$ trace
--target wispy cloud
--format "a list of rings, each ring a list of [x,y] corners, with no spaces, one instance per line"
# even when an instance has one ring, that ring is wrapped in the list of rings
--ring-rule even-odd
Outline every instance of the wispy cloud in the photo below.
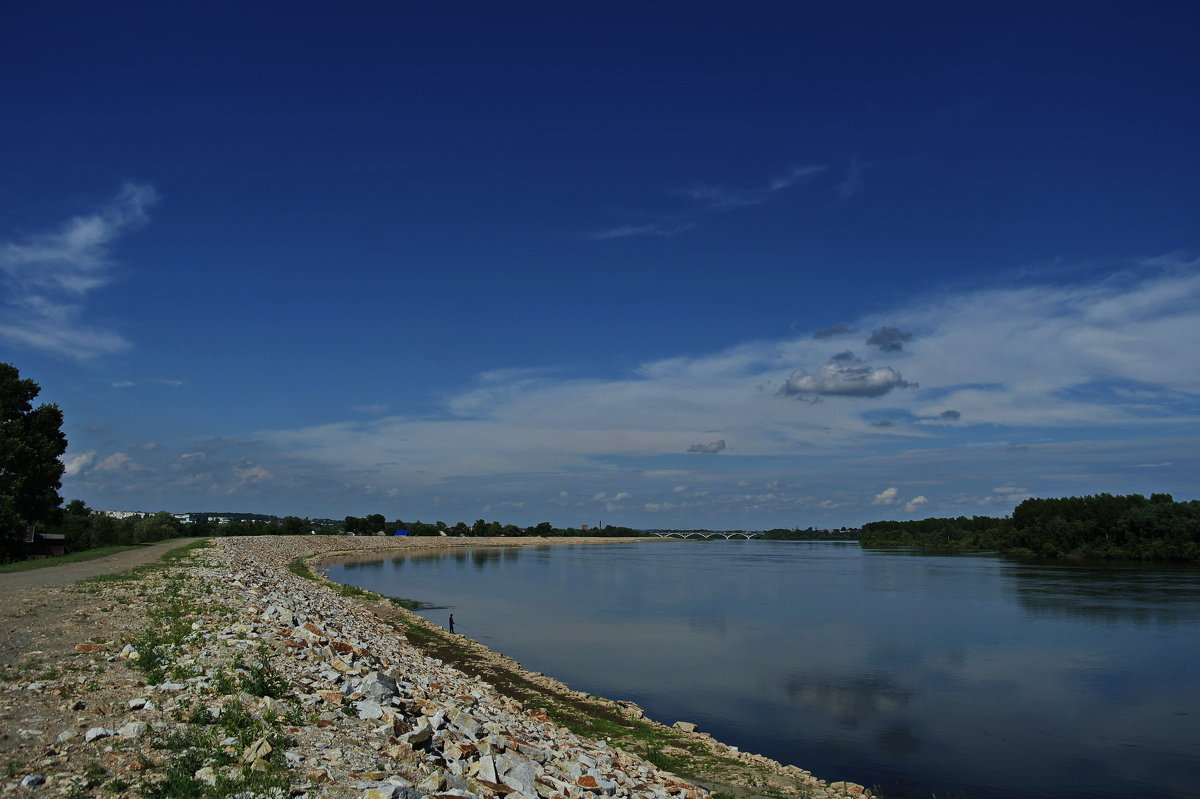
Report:
[[[656,222],[633,225],[624,225],[604,230],[588,233],[587,237],[593,240],[600,241],[648,236],[671,237],[697,227],[695,222]]]
[[[763,185],[744,188],[736,188],[705,183],[697,183],[676,192],[700,205],[704,209],[712,211],[727,211],[743,207],[761,204],[769,201],[782,192],[826,170],[826,166],[816,165],[803,165],[792,167],[779,175],[771,178]]]
[[[111,246],[121,236],[148,221],[148,210],[159,200],[156,191],[148,184],[126,183],[113,199],[92,213],[71,218],[54,231],[33,234],[0,244],[0,278],[5,292],[6,318],[0,325],[0,337],[15,345],[78,359],[119,352],[129,348],[129,343],[117,333],[92,326],[83,317],[88,294],[112,280]]]
[[[845,202],[855,195],[862,189],[864,165],[856,156],[848,166],[842,180],[837,184],[836,188],[839,200]]]
[[[595,241],[604,241],[648,236],[669,237],[697,228],[705,216],[769,202],[785,191],[825,171],[827,167],[820,165],[796,165],[768,179],[763,185],[747,187],[732,187],[703,182],[697,182],[669,192],[688,201],[688,207],[674,214],[650,221],[640,221],[586,233],[585,237]]]

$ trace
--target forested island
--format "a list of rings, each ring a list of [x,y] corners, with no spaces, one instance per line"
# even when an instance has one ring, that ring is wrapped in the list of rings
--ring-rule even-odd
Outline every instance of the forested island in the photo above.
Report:
[[[1119,496],[1103,493],[1079,497],[1028,499],[1018,504],[1010,517],[998,518],[984,516],[872,522],[862,525],[859,540],[863,547],[906,545],[933,548],[999,550],[1007,553],[1071,559],[1121,559],[1151,561],[1200,561],[1200,501],[1176,502],[1170,494],[1153,494],[1148,498],[1139,494]]]

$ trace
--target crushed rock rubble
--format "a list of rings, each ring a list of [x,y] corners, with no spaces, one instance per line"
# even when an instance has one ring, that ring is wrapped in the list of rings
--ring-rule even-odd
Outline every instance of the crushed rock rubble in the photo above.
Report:
[[[352,600],[286,570],[292,560],[336,550],[448,545],[447,541],[406,541],[303,536],[213,539],[212,546],[194,551],[184,589],[195,613],[186,645],[175,651],[172,676],[156,685],[138,684],[127,667],[107,704],[108,717],[84,729],[59,726],[33,731],[49,744],[46,770],[0,781],[0,795],[78,791],[79,779],[69,780],[65,760],[108,756],[115,770],[134,771],[152,755],[151,738],[166,733],[198,705],[217,718],[234,698],[217,691],[215,683],[236,664],[263,658],[288,684],[283,699],[239,696],[256,716],[274,713],[287,720],[283,731],[293,743],[282,753],[292,777],[292,796],[409,799],[462,797],[469,799],[592,799],[599,796],[635,799],[707,799],[708,791],[602,741],[582,737],[552,723],[547,715],[500,694],[491,685],[417,651],[401,633]],[[92,645],[100,663],[128,667],[141,657],[134,646],[121,640]],[[871,796],[853,782],[828,784],[813,778],[799,795],[815,797]],[[23,693],[53,691],[51,683],[0,683],[0,702]],[[262,739],[239,754],[246,764],[259,764],[271,754],[271,745]],[[725,751],[745,760],[805,773],[725,746]],[[216,775],[210,767],[196,772],[195,779],[212,782]]]

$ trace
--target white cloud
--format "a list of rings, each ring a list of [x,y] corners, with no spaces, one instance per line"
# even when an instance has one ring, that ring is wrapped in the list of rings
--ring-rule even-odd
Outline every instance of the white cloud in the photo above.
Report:
[[[97,453],[95,450],[88,450],[82,453],[66,455],[60,458],[64,465],[64,476],[69,477],[76,476],[96,461]]]
[[[94,468],[97,471],[117,471],[123,469],[132,467],[134,465],[130,457],[125,453],[119,452],[108,456],[98,462]]]
[[[886,505],[895,504],[898,500],[898,489],[894,487],[890,487],[879,493],[876,494],[872,503],[877,505],[881,504]]]
[[[905,504],[905,508],[906,512],[913,512],[930,501],[925,496],[921,495],[922,496],[917,496],[910,500]]]
[[[794,370],[784,386],[783,393],[790,395],[813,395],[879,397],[897,388],[906,388],[912,385],[903,379],[898,371],[889,367],[848,366],[835,363],[828,363],[811,375],[803,369]]]
[[[109,249],[120,236],[147,222],[149,209],[158,201],[157,193],[150,185],[126,183],[114,198],[92,214],[71,218],[56,231],[31,235],[21,240],[0,243],[0,279],[6,292],[7,317],[0,325],[0,337],[18,346],[81,359],[123,351],[130,345],[119,334],[93,327],[82,319],[87,294],[111,281],[112,263]]]
[[[254,465],[246,465],[248,466],[234,469],[234,474],[239,480],[241,484],[254,483],[269,480],[273,478],[272,473],[263,467]]]
[[[377,483],[445,493],[448,485],[523,491],[543,497],[568,487],[553,503],[568,508],[581,501],[613,502],[618,491],[636,494],[641,507],[676,514],[818,508],[819,497],[843,503],[838,512],[868,514],[873,505],[865,485],[887,485],[899,475],[945,507],[952,496],[983,510],[986,496],[1019,472],[1039,492],[1073,489],[1071,473],[1115,474],[1107,483],[1079,481],[1084,490],[1118,490],[1131,471],[1127,464],[1177,462],[1188,457],[1179,448],[1177,430],[1193,429],[1200,414],[1200,351],[1182,344],[1200,339],[1200,262],[1178,260],[1148,265],[1089,285],[1000,288],[946,295],[851,321],[836,331],[896,329],[911,335],[886,367],[828,362],[843,345],[801,331],[795,338],[745,342],[712,353],[647,362],[627,374],[601,379],[565,379],[552,374],[494,370],[446,403],[446,413],[433,419],[393,415],[260,433],[262,439],[293,468],[332,474],[369,470]],[[719,458],[695,458],[698,430],[736,433],[738,447]],[[782,468],[803,491],[758,492]],[[684,483],[712,494],[688,509],[675,487]],[[1069,451],[1070,473],[1044,460],[1084,441]],[[1113,449],[1100,452],[1093,427],[1103,427]],[[881,492],[879,504],[905,506],[897,492]],[[790,402],[787,395],[841,400],[805,403]],[[1160,436],[1152,446],[1141,441],[1156,430]],[[878,427],[879,419],[898,420],[890,427]]]

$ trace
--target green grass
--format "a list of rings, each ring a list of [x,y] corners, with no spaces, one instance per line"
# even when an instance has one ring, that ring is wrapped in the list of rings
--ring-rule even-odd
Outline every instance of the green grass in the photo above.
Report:
[[[141,548],[145,545],[112,545],[63,555],[29,559],[0,565],[0,573],[7,573],[27,571],[72,563],[84,562],[101,558],[124,551]]]
[[[303,558],[296,558],[291,561],[288,566],[289,571],[301,578],[317,582],[320,582],[316,575],[315,575],[306,563]]]

